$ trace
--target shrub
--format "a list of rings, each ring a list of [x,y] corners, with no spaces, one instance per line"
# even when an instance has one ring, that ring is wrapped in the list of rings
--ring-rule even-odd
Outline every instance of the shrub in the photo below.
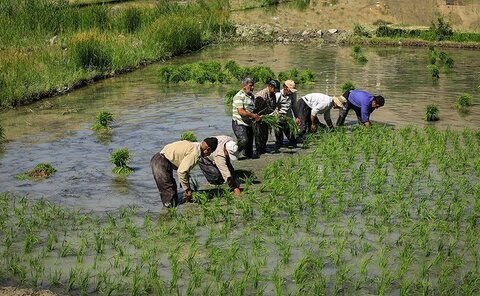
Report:
[[[188,131],[184,132],[181,136],[181,140],[186,140],[192,142],[198,142],[198,140],[193,131]]]
[[[29,171],[25,173],[19,174],[16,177],[17,179],[24,180],[28,179],[39,180],[48,178],[52,175],[57,171],[51,164],[47,163],[38,163],[34,168]]]
[[[459,109],[465,109],[471,106],[473,98],[472,97],[470,94],[464,93],[458,97],[456,103],[456,107]]]
[[[96,130],[109,129],[111,124],[114,120],[113,114],[104,110],[97,115],[95,124],[94,125],[91,129]]]
[[[340,86],[341,92],[342,94],[348,91],[350,91],[356,89],[355,85],[350,81],[346,81]]]
[[[453,36],[453,31],[451,27],[448,23],[444,21],[443,16],[442,18],[441,16],[437,18],[436,23],[432,23],[430,30],[434,35],[436,40],[440,41],[448,39]]]
[[[430,105],[428,105],[425,111],[425,114],[424,119],[427,121],[438,121],[439,119],[439,111],[438,107],[434,104]]]
[[[107,47],[105,38],[101,35],[95,32],[89,31],[91,32],[76,33],[71,40],[71,54],[73,59],[79,67],[88,70],[95,70],[104,71],[110,69],[112,65],[112,55],[110,51]]]
[[[113,173],[120,175],[126,175],[130,174],[133,170],[132,168],[128,167],[128,163],[132,157],[132,156],[129,150],[125,147],[126,148],[121,148],[116,150],[111,153],[111,157],[110,159],[111,163],[115,165],[115,166],[112,170]]]

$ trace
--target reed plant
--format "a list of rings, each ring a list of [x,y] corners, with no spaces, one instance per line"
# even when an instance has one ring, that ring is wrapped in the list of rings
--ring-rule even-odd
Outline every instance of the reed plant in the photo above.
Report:
[[[0,124],[0,144],[5,141],[5,130]]]

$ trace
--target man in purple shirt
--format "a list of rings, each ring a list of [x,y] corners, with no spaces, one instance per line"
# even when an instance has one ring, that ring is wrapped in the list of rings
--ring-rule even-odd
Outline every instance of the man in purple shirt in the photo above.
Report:
[[[376,109],[384,106],[385,100],[382,96],[378,95],[376,96],[372,94],[365,91],[357,90],[352,90],[344,93],[344,97],[348,100],[347,101],[345,108],[340,110],[338,119],[336,125],[339,126],[343,125],[350,109],[353,109],[357,115],[358,121],[365,125],[367,127],[371,126],[370,118],[370,114]]]

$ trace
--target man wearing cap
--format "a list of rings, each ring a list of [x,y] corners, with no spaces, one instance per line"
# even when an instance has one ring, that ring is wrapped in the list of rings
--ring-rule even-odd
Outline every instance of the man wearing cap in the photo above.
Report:
[[[208,156],[217,149],[218,143],[218,139],[213,137],[205,138],[201,143],[186,141],[179,141],[168,144],[159,152],[154,155],[151,160],[151,166],[155,181],[160,194],[163,205],[167,208],[176,206],[180,203],[177,199],[177,185],[173,175],[173,170],[177,170],[178,178],[181,186],[184,190],[184,201],[191,201],[192,195],[192,190],[189,181],[190,178],[189,173],[194,166],[198,163],[200,157],[204,157]]]
[[[383,106],[384,106],[385,100],[382,96],[378,95],[374,95],[368,92],[359,90],[352,90],[344,93],[343,97],[346,98],[347,102],[345,108],[340,110],[338,119],[336,125],[339,126],[343,125],[350,109],[354,110],[357,116],[358,121],[365,125],[367,127],[371,126],[370,118],[370,114],[375,110]]]
[[[255,105],[255,101],[253,93],[254,83],[253,79],[247,77],[242,80],[242,89],[234,96],[232,106],[232,128],[237,138],[238,149],[243,152],[246,158],[253,158],[253,142],[254,136],[253,127],[253,123],[261,120],[261,118],[258,114],[254,113]]]
[[[240,190],[238,182],[234,177],[234,169],[231,163],[232,160],[237,160],[238,146],[231,137],[223,135],[214,137],[218,140],[218,144],[216,150],[212,152],[209,156],[201,157],[199,161],[199,165],[208,182],[215,185],[219,185],[227,183],[236,196],[240,195]]]
[[[344,108],[346,104],[346,99],[341,96],[336,96],[332,97],[322,93],[311,93],[304,96],[299,100],[298,100],[296,105],[297,115],[296,121],[299,126],[299,132],[298,137],[303,137],[307,131],[314,132],[317,130],[317,123],[323,128],[333,128],[330,111],[332,109]],[[317,116],[323,114],[326,125],[320,123]]]
[[[274,113],[275,114],[281,115],[293,118],[296,117],[296,111],[294,108],[297,100],[295,84],[294,80],[286,80],[283,84],[281,91],[277,95]],[[276,153],[283,143],[284,135],[286,136],[289,141],[290,146],[296,147],[297,142],[295,136],[291,132],[286,121],[281,119],[279,122],[280,128],[275,132],[276,144],[275,142]]]
[[[265,115],[270,114],[274,111],[275,107],[276,99],[276,92],[279,92],[280,88],[280,84],[278,80],[270,80],[265,88],[261,90],[255,94],[255,109],[254,113],[261,115]],[[255,143],[257,154],[260,155],[266,153],[266,147],[268,139],[269,133],[269,127],[265,122],[259,121],[254,124]]]

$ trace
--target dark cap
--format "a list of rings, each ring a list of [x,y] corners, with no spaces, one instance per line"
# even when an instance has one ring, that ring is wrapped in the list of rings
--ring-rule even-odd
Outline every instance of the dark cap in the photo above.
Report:
[[[277,80],[270,80],[268,83],[268,85],[270,85],[274,87],[275,91],[277,91],[277,93],[280,89],[280,82]]]

